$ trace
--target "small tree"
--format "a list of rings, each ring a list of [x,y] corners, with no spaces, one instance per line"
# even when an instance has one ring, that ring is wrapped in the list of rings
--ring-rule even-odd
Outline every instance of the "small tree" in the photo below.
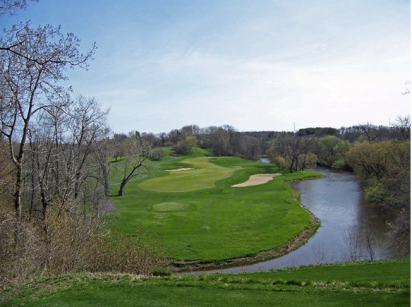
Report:
[[[181,154],[185,154],[190,153],[193,147],[196,146],[197,142],[197,138],[194,136],[191,135],[187,136],[182,140],[178,142],[174,148],[175,152]]]
[[[358,230],[354,227],[349,227],[344,229],[345,245],[346,245],[342,252],[345,261],[356,261],[361,259],[361,237],[358,232]]]
[[[119,189],[118,196],[124,196],[124,189],[127,183],[131,181],[134,178],[145,173],[150,173],[150,168],[149,164],[152,152],[150,145],[143,141],[139,140],[136,136],[131,136],[133,137],[128,138],[123,141],[125,150],[128,156],[123,164],[123,177]]]

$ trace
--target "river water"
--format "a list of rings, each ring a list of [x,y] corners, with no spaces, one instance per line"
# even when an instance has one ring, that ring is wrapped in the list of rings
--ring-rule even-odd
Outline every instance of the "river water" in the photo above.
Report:
[[[339,171],[327,169],[313,169],[323,174],[325,178],[313,180],[307,180],[292,184],[292,188],[301,193],[301,203],[321,221],[321,226],[305,245],[286,255],[275,259],[250,265],[229,268],[210,271],[203,271],[203,273],[222,272],[233,272],[265,270],[284,267],[346,261],[358,259],[371,259],[371,252],[374,259],[388,259],[390,254],[387,248],[386,235],[387,231],[385,214],[378,209],[369,207],[362,202],[362,192],[359,182],[353,173]],[[367,248],[360,238],[366,238],[366,233],[372,240],[371,248]]]

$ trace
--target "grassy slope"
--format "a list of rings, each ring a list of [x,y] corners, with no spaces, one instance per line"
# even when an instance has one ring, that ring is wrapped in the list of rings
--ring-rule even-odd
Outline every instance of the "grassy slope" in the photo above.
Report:
[[[132,276],[79,274],[46,279],[27,285],[22,285],[4,292],[3,299],[14,292],[15,298],[4,305],[9,306],[23,305],[28,306],[396,306],[410,306],[410,258],[385,261],[345,263],[332,265],[308,266],[253,273],[172,276],[160,278],[136,278]]]
[[[114,205],[120,210],[113,214],[119,215],[115,227],[126,233],[133,234],[141,222],[144,230],[157,233],[159,237],[164,238],[166,245],[170,247],[170,258],[180,260],[221,260],[249,255],[283,245],[310,225],[311,220],[308,212],[302,209],[297,201],[292,198],[292,191],[283,181],[317,175],[309,172],[302,172],[280,176],[263,185],[244,188],[231,188],[231,185],[246,181],[250,175],[260,173],[272,173],[280,171],[274,166],[259,162],[254,162],[231,157],[214,158],[205,156],[205,152],[198,149],[194,154],[174,160],[165,159],[169,162],[160,162],[154,169],[151,177],[131,182],[126,187],[124,197],[112,197]],[[170,173],[166,170],[181,168],[193,166],[194,170]],[[113,182],[119,181],[121,168],[113,172]],[[113,186],[113,195],[117,192],[118,186]]]

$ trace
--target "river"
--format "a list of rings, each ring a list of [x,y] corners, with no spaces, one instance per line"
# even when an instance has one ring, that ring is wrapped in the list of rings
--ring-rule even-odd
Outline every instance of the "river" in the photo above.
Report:
[[[385,214],[378,209],[369,207],[362,202],[362,192],[359,182],[354,174],[349,172],[344,172],[328,169],[315,169],[311,171],[323,173],[324,178],[320,179],[302,181],[292,184],[292,188],[301,193],[301,203],[321,221],[321,226],[305,245],[290,253],[278,258],[256,264],[202,272],[202,273],[254,271],[302,265],[339,262],[360,259],[371,259],[371,252],[374,259],[388,259],[390,254],[387,249],[386,234],[387,230]],[[366,237],[366,233],[371,238],[375,238],[369,248],[358,239]]]

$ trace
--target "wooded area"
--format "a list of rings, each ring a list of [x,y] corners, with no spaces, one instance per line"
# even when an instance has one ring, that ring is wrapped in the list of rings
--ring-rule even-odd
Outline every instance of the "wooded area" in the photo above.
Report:
[[[92,44],[86,53],[80,53],[80,40],[72,33],[62,34],[59,27],[48,25],[35,28],[27,21],[6,30],[0,40],[0,193],[0,286],[24,281],[42,275],[53,275],[83,270],[93,271],[112,270],[132,272],[148,272],[163,261],[163,246],[156,238],[143,240],[143,233],[136,228],[136,237],[131,239],[121,234],[108,232],[107,221],[103,216],[106,199],[109,193],[109,130],[106,125],[108,110],[103,110],[95,99],[73,94],[71,88],[65,88],[60,84],[67,79],[66,71],[70,68],[86,68],[95,53],[96,45]],[[0,18],[27,6],[27,1],[6,1],[0,1]]]

